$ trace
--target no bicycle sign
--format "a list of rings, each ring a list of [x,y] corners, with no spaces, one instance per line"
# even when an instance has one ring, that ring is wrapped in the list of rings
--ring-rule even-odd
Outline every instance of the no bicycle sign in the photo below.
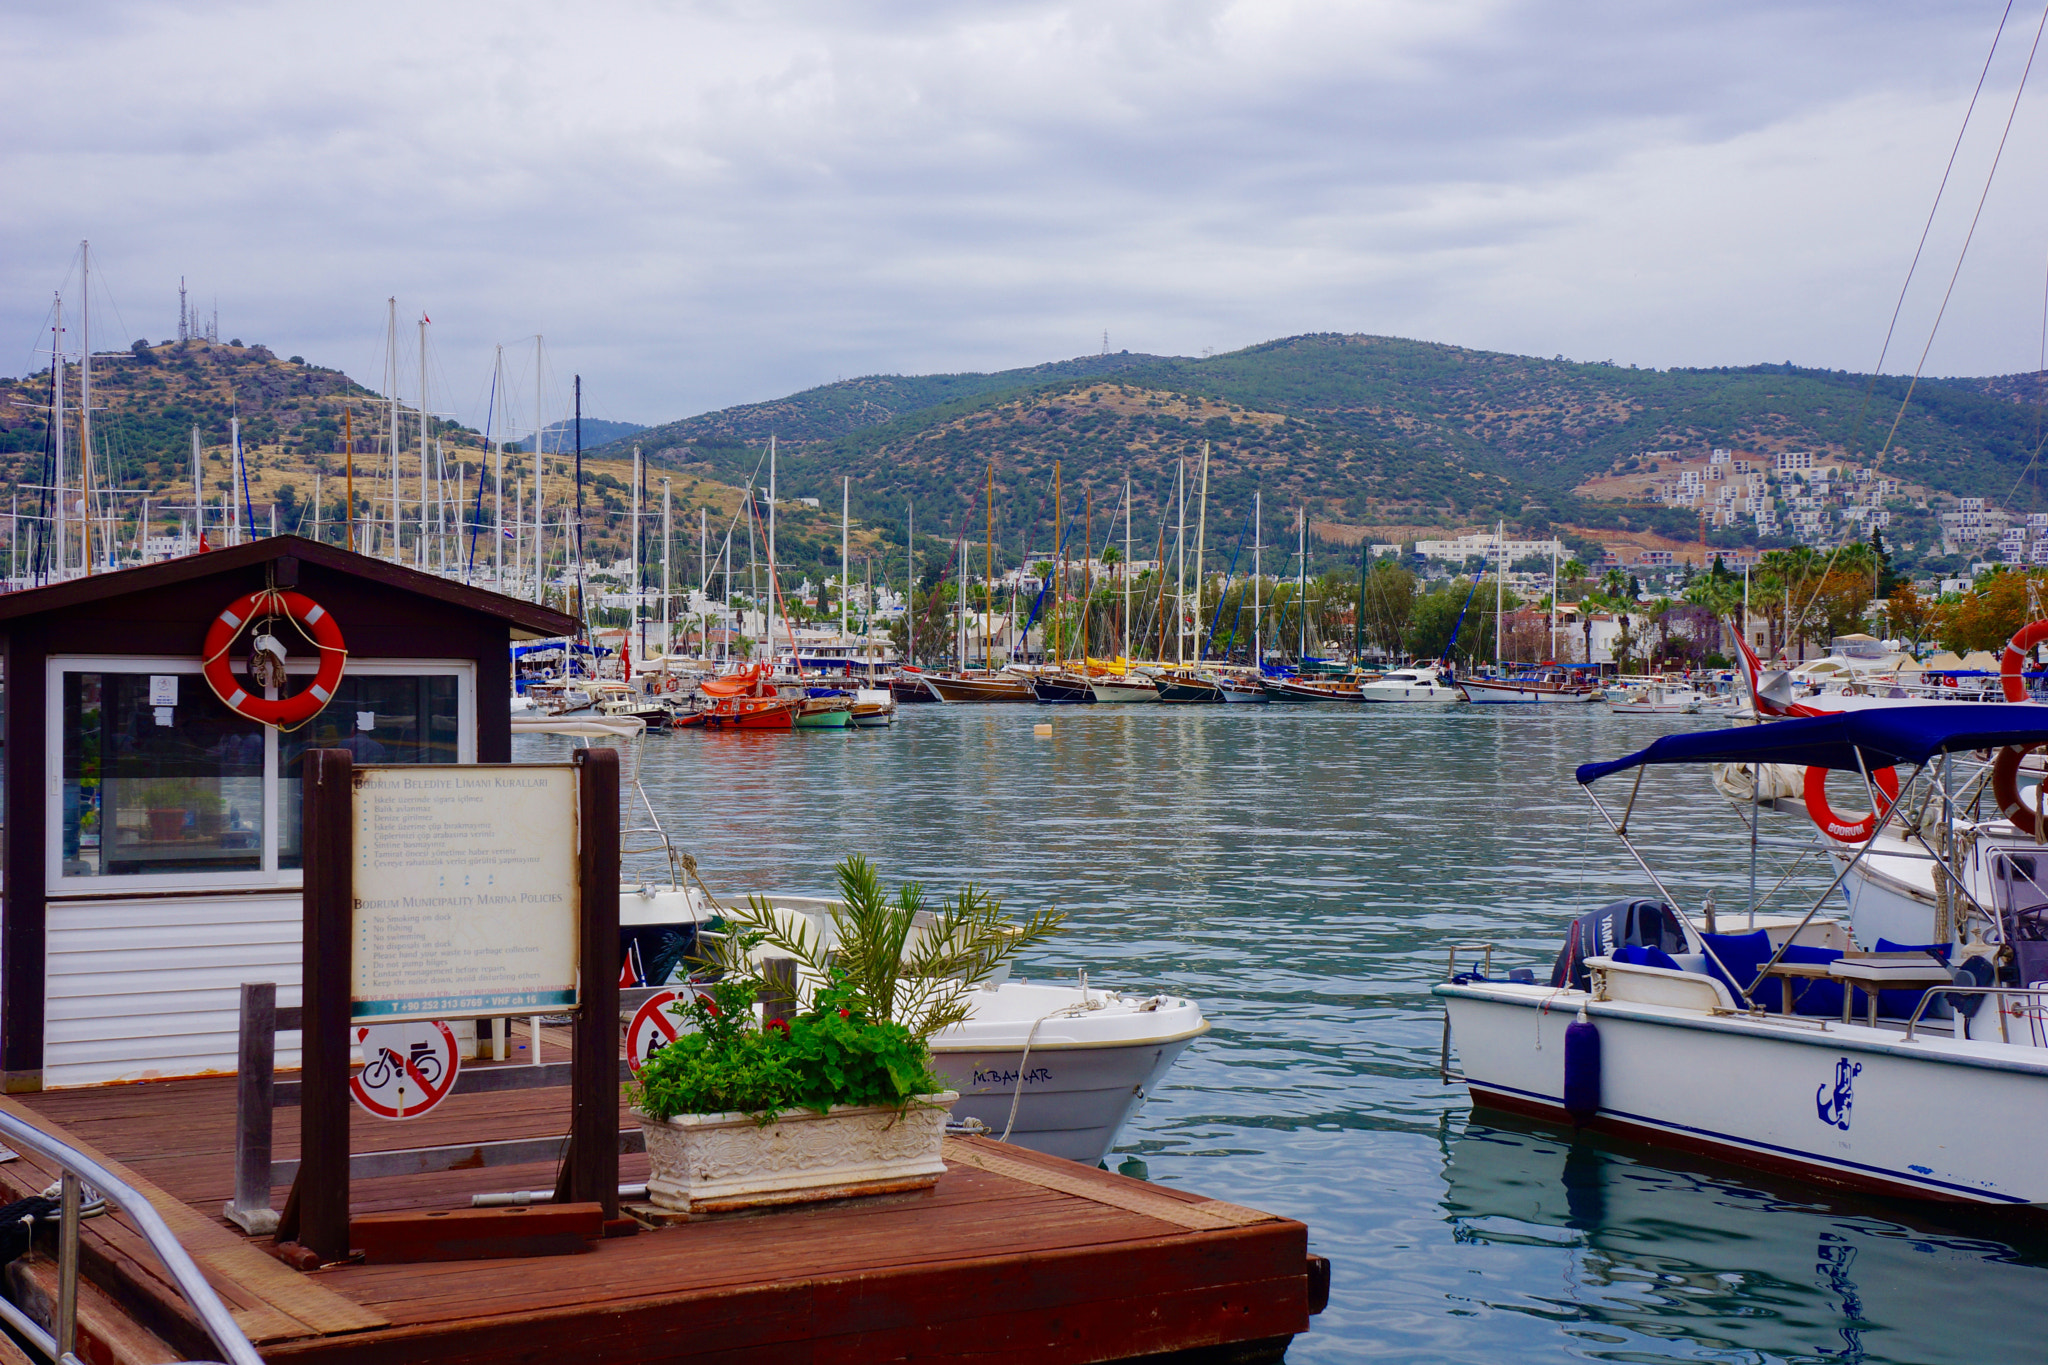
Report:
[[[452,1091],[459,1066],[460,1054],[453,1034],[445,1022],[436,1020],[357,1026],[353,1030],[365,1064],[349,1081],[350,1094],[363,1109],[377,1117],[393,1120],[413,1119],[432,1109]]]

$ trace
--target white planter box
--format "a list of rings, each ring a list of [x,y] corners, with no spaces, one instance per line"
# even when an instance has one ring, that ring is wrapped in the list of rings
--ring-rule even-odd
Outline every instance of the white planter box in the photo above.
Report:
[[[803,1108],[785,1111],[765,1127],[749,1114],[680,1115],[664,1123],[637,1112],[651,1165],[648,1194],[655,1205],[684,1213],[707,1213],[773,1204],[802,1202],[930,1188],[944,1171],[940,1150],[947,1113],[960,1096],[948,1091],[914,1098],[907,1108],[838,1106],[821,1115]]]

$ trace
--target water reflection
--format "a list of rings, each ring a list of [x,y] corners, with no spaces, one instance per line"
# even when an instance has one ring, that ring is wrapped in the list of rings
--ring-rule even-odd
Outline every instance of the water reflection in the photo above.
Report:
[[[1335,1270],[1331,1304],[1290,1360],[1542,1361],[1546,1360],[2028,1360],[2022,1333],[2048,1283],[2034,1261],[1991,1242],[1906,1230],[1900,1221],[1641,1153],[1576,1156],[1556,1140],[1469,1123],[1465,1091],[1437,1078],[1442,1013],[1428,991],[1442,977],[1447,943],[1496,943],[1504,961],[1547,968],[1569,916],[1647,887],[1570,783],[1573,766],[1700,723],[1689,718],[1615,718],[1596,708],[1404,710],[1399,708],[909,707],[893,731],[683,734],[646,741],[648,788],[671,829],[717,891],[828,889],[835,860],[862,852],[892,881],[915,878],[942,890],[973,878],[1014,906],[1056,904],[1072,913],[1071,932],[1021,963],[1020,972],[1194,995],[1215,1023],[1125,1130],[1112,1164],[1136,1156],[1152,1178],[1303,1219]],[[1715,889],[1724,908],[1739,901],[1748,879],[1742,828],[1697,772],[1646,780],[1632,820],[1688,905]],[[1781,904],[1821,891],[1814,863],[1767,849],[1764,885],[1789,872]],[[516,756],[538,759],[561,746],[522,737]]]
[[[1445,1156],[1443,1208],[1454,1238],[1481,1255],[1512,1255],[1524,1271],[1515,1293],[1484,1300],[1488,1307],[1559,1322],[1594,1359],[1641,1360],[1640,1337],[1758,1360],[1969,1362],[2040,1357],[2040,1325],[2048,1308],[2048,1278],[2006,1243],[1909,1226],[1870,1208],[1790,1187],[1767,1189],[1749,1177],[1545,1130],[1473,1121],[1449,1142]]]

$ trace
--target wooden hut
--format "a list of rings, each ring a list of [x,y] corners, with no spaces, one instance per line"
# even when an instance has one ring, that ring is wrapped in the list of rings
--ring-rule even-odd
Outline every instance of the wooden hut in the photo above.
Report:
[[[282,1004],[296,1004],[300,972],[299,756],[308,746],[348,747],[360,763],[506,762],[509,758],[510,643],[574,632],[572,616],[301,538],[283,537],[0,596],[5,702],[4,922],[0,922],[0,1060],[7,1092],[233,1070],[240,982],[275,979]],[[205,675],[208,632],[246,595],[269,587],[303,594],[339,632],[346,654],[317,715],[273,726],[248,717],[244,688],[250,697],[308,695],[324,659],[306,622],[273,624],[265,631],[284,648],[285,685],[266,694],[253,669],[249,631],[219,652],[233,671],[226,693]]]

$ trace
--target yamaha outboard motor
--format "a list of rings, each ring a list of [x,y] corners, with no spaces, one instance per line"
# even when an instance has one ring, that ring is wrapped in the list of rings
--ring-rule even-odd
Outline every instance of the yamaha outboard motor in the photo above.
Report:
[[[1687,945],[1677,915],[1663,902],[1646,899],[1618,901],[1574,921],[1554,965],[1550,983],[1553,988],[1568,986],[1582,990],[1590,989],[1590,977],[1584,962],[1588,957],[1607,956],[1624,946],[1654,947],[1673,954],[1684,951]]]

